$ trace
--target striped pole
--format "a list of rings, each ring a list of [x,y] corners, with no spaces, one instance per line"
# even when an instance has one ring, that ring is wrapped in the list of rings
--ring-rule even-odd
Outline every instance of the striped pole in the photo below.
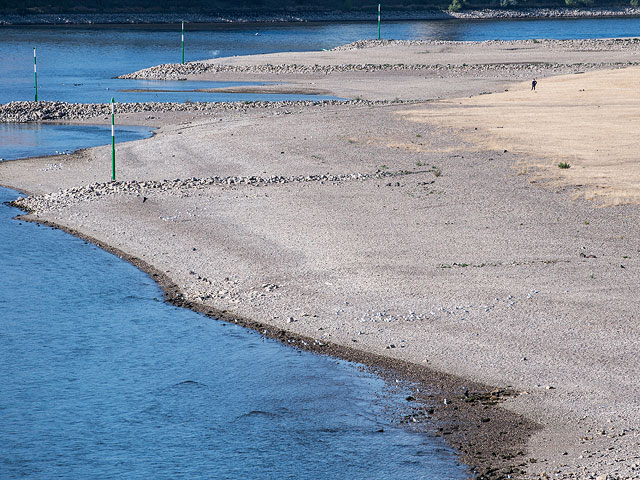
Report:
[[[111,126],[112,146],[112,181],[116,181],[116,176],[115,155],[115,142],[114,127],[115,123],[114,118],[115,120],[114,109],[114,104],[115,100],[112,96],[111,103],[111,116],[112,122]]]
[[[181,43],[182,51],[182,64],[184,64],[184,21],[182,21]]]
[[[34,58],[34,81],[35,95],[35,99],[36,103],[38,101],[37,82],[37,74],[36,55],[36,47],[33,48]]]
[[[377,16],[378,22],[378,40],[382,39],[381,38],[381,15],[380,17],[381,6],[382,5],[378,4],[378,18]]]

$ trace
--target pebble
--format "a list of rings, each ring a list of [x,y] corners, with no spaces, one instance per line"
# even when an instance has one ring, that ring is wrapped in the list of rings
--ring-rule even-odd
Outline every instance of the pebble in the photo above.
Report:
[[[265,101],[243,102],[200,102],[178,103],[151,102],[141,103],[116,103],[116,114],[136,113],[149,111],[158,112],[195,112],[217,114],[227,111],[247,111],[253,109],[266,109],[277,110],[288,107],[300,107],[340,105],[353,105],[368,106],[402,102],[355,100],[320,100],[316,101]],[[106,117],[111,114],[110,104],[78,104],[55,101],[16,101],[0,105],[0,123],[21,123],[38,122],[48,120],[83,120],[101,116]]]
[[[485,74],[492,73],[502,76],[506,74],[540,75],[544,72],[558,74],[581,72],[598,69],[614,69],[637,64],[639,62],[631,62],[623,64],[609,62],[595,63],[574,63],[570,65],[555,63],[542,63],[538,62],[526,63],[470,64],[375,64],[368,63],[358,64],[334,64],[328,65],[282,64],[240,65],[210,64],[195,62],[186,64],[165,64],[152,67],[118,77],[122,79],[155,80],[171,80],[182,79],[187,75],[198,75],[206,73],[220,73],[224,72],[279,75],[288,74],[322,74],[327,75],[335,73],[360,72],[368,73],[398,71],[416,71],[450,77],[459,77],[471,74]],[[637,45],[632,39],[628,43]],[[369,103],[360,99],[359,102]],[[396,100],[394,103],[403,103]]]
[[[129,195],[142,196],[143,190],[147,197],[152,190],[178,194],[187,189],[196,189],[216,185],[242,185],[261,186],[265,185],[313,182],[325,182],[362,181],[389,177],[407,174],[403,172],[379,171],[374,173],[365,173],[283,176],[276,175],[268,177],[247,176],[215,177],[166,180],[160,181],[138,181],[134,180],[99,183],[83,186],[73,187],[48,194],[25,197],[18,197],[12,204],[17,207],[33,213],[54,209],[60,209],[82,200],[93,200],[106,195]],[[264,284],[263,288],[269,292],[279,287],[273,284]],[[174,221],[176,216],[169,219]]]

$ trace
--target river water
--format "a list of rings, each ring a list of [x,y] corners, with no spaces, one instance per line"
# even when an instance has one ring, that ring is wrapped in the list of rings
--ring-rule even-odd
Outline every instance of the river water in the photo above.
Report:
[[[347,362],[297,351],[252,332],[162,303],[159,287],[147,276],[119,258],[60,231],[12,219],[19,211],[0,204],[0,478],[62,479],[93,478],[214,478],[459,479],[469,473],[456,462],[455,454],[437,438],[398,427],[390,417],[406,410],[405,392],[393,390],[380,379]],[[93,27],[1,27],[0,102],[33,99],[32,48],[37,45],[41,99],[106,102],[113,96],[142,102],[151,98],[143,92],[129,98],[120,90],[143,83],[116,81],[111,77],[156,64],[179,61],[179,33],[174,26],[147,26]],[[375,25],[364,23],[303,25],[187,25],[187,61],[221,56],[293,50],[315,50],[377,35]],[[639,31],[640,19],[583,19],[579,20],[539,20],[404,22],[383,23],[384,38],[468,40],[536,38],[575,38],[633,36]],[[0,159],[67,151],[104,142],[105,128],[48,126],[36,127],[0,127]],[[183,102],[191,85],[183,83],[153,99]],[[19,193],[0,188],[0,202],[14,199]],[[124,130],[119,135],[146,136],[147,130]],[[217,94],[206,98],[212,102],[231,99]],[[41,138],[37,145],[29,135]]]
[[[79,149],[108,144],[111,140],[111,131],[110,126],[102,125],[65,125],[32,123],[24,124],[0,124],[0,161],[17,159],[35,156],[54,155],[65,155]],[[116,143],[136,140],[149,137],[152,133],[148,127],[128,126],[116,126],[115,131]]]
[[[200,100],[219,101],[253,99],[294,99],[302,96],[240,96],[232,94],[168,93],[121,92],[136,86],[149,87],[141,83],[117,81],[113,77],[162,63],[177,63],[181,61],[180,25],[128,25],[124,26],[1,26],[0,59],[0,103],[34,99],[33,47],[37,47],[39,100],[107,103],[113,95],[117,101],[171,101]],[[378,36],[376,22],[345,22],[307,24],[279,24],[185,25],[185,61],[192,61],[225,56],[287,51],[303,51],[327,49],[342,44]],[[634,36],[640,34],[640,18],[601,18],[595,19],[495,20],[470,21],[466,20],[383,22],[382,35],[386,39],[503,40],[538,38],[597,38]],[[181,90],[193,90],[194,85],[182,84]],[[229,85],[210,83],[208,87]]]
[[[404,429],[390,421],[391,414],[406,411],[405,391],[387,389],[381,379],[347,362],[298,351],[251,331],[163,303],[161,291],[151,278],[123,260],[77,238],[54,229],[11,219],[20,211],[0,204],[0,433],[0,479],[102,478],[107,479],[247,478],[258,479],[377,478],[464,479],[466,470],[456,463],[454,454],[441,440]],[[16,198],[17,192],[0,188],[0,202]]]

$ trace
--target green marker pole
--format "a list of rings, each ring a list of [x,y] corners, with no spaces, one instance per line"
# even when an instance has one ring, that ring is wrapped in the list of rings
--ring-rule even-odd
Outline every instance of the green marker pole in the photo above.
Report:
[[[37,82],[37,74],[36,55],[36,47],[33,48],[34,58],[34,81],[35,95],[35,99],[36,103],[38,101]]]
[[[381,38],[381,18],[380,14],[381,10],[381,6],[382,5],[378,4],[378,18],[377,16],[378,22],[378,40],[382,39]]]
[[[112,96],[111,103],[111,115],[112,123],[111,127],[112,139],[112,181],[116,181],[116,176],[115,155],[115,145],[114,124],[115,126],[114,104],[115,100]]]
[[[182,58],[182,64],[184,64],[184,21],[182,21],[181,43],[182,55],[181,60]]]

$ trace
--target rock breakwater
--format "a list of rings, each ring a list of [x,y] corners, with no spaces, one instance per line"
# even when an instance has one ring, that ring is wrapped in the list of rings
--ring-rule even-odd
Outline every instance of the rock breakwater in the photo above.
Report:
[[[154,80],[180,80],[206,74],[227,73],[268,75],[273,76],[292,74],[327,75],[339,73],[362,72],[366,73],[379,72],[412,71],[455,76],[462,74],[494,71],[499,73],[523,71],[538,72],[542,69],[548,70],[552,73],[569,73],[573,67],[585,70],[608,68],[615,68],[621,64],[614,63],[581,63],[567,64],[532,62],[482,64],[473,62],[461,64],[409,63],[364,63],[302,64],[298,63],[233,65],[211,61],[202,61],[183,64],[162,64],[117,77],[121,79]],[[431,40],[362,40],[335,47],[332,51],[351,51],[379,47],[409,47],[416,46],[427,47],[468,44],[477,46],[515,48],[533,47],[551,50],[571,50],[599,52],[629,51],[640,52],[640,38],[617,39],[537,40],[464,42]]]
[[[496,40],[474,41],[428,40],[360,40],[332,48],[332,51],[346,51],[387,46],[432,46],[455,45],[462,43],[470,45],[485,46],[536,46],[536,48],[563,49],[574,49],[594,51],[618,51],[632,49],[636,51],[640,50],[640,38],[632,38],[596,39],[571,39],[567,40],[545,39],[513,40]]]
[[[142,181],[135,180],[123,181],[114,181],[74,187],[47,194],[24,197],[19,197],[11,203],[18,208],[34,213],[61,209],[78,202],[95,200],[101,197],[113,195],[126,195],[140,197],[154,192],[159,193],[166,193],[185,196],[189,190],[205,188],[211,186],[263,186],[281,184],[317,182],[338,183],[348,181],[363,181],[373,179],[380,179],[422,173],[436,173],[436,169],[416,171],[402,171],[392,172],[379,170],[372,173],[322,174],[286,176],[275,175],[266,177],[252,176],[232,176],[180,179],[156,181],[152,180]]]
[[[146,112],[199,112],[205,114],[218,114],[228,111],[239,111],[255,109],[261,109],[282,110],[288,114],[287,108],[296,108],[313,106],[348,105],[358,105],[362,106],[389,103],[384,101],[350,100],[321,100],[319,101],[281,101],[273,102],[265,101],[243,102],[196,102],[174,103],[151,102],[139,103],[116,103],[116,110],[118,114]],[[99,117],[108,117],[111,113],[110,104],[78,104],[54,101],[18,101],[0,105],[0,123],[22,123],[46,121],[59,121],[84,120]]]
[[[183,78],[187,75],[198,75],[206,73],[226,73],[279,75],[290,74],[314,74],[326,75],[341,73],[364,72],[362,73],[419,71],[435,75],[454,77],[479,73],[512,74],[520,72],[542,74],[542,73],[561,74],[600,69],[611,69],[640,64],[636,62],[616,63],[575,63],[569,64],[532,62],[532,63],[472,64],[349,64],[324,65],[282,64],[248,65],[241,66],[231,65],[197,63],[189,64],[165,64],[152,67],[119,77],[124,79],[153,80],[173,80]]]
[[[83,24],[87,25],[98,24],[175,24],[184,21],[190,23],[282,23],[368,21],[372,19],[371,11],[352,11],[322,10],[324,11],[270,12],[253,12],[231,11],[209,14],[183,13],[179,14],[165,13],[48,13],[21,15],[17,14],[0,15],[0,25],[64,25]],[[516,9],[482,9],[457,12],[436,9],[392,10],[384,10],[385,20],[406,21],[460,19],[556,18],[627,17],[640,16],[640,7],[627,6],[626,7],[592,8],[538,8]]]

